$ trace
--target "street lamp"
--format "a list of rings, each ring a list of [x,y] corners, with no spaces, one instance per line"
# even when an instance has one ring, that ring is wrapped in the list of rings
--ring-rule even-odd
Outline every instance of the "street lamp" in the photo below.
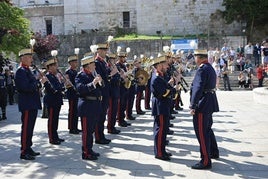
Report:
[[[160,48],[163,46],[162,43],[163,45],[162,40],[162,33],[159,29],[157,32],[156,30],[156,33],[159,37],[160,35],[161,45],[160,43]]]

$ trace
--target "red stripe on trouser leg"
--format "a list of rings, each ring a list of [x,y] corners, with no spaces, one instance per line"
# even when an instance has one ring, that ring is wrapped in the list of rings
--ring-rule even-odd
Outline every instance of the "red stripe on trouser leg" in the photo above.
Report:
[[[111,130],[113,126],[112,125],[112,113],[113,109],[112,102],[112,98],[109,99],[109,104],[107,116],[108,118],[108,122],[107,126],[108,130],[110,129]]]
[[[29,115],[29,111],[27,110],[28,111],[24,111],[23,121],[24,125],[23,128],[22,132],[23,130],[22,139],[22,153],[24,153],[27,147],[27,133],[28,129],[27,131],[28,125]]]
[[[88,141],[87,136],[88,136],[87,134],[88,132],[87,119],[86,117],[82,117],[82,141],[83,151],[87,157],[89,154],[89,152],[87,144],[87,139]]]
[[[73,129],[73,106],[74,108],[73,104],[74,106],[74,101],[73,100],[69,100],[69,124],[68,129]]]
[[[164,128],[164,117],[163,115],[159,115],[159,130],[158,137],[157,142],[158,140],[157,145],[157,154],[160,158],[161,157],[163,156],[162,149],[163,141],[162,141],[164,133],[163,130],[164,130],[163,126]]]
[[[52,142],[53,142],[54,138],[53,140],[53,127],[52,129],[53,125],[53,108],[49,108],[49,122],[48,127],[49,141]]]
[[[206,143],[204,135],[203,122],[204,118],[203,120],[203,115],[204,114],[200,113],[198,115],[198,128],[200,141],[201,151],[203,155],[204,159],[204,165],[208,165],[208,160],[209,162],[208,155],[206,148]]]

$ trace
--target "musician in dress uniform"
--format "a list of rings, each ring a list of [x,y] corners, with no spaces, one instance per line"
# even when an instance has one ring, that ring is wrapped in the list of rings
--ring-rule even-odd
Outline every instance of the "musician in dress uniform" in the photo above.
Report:
[[[106,119],[107,111],[109,103],[110,86],[109,77],[109,70],[108,64],[106,60],[107,50],[108,52],[109,45],[105,43],[106,44],[98,44],[97,50],[97,54],[95,60],[96,70],[97,74],[101,76],[102,80],[103,86],[101,89],[103,98],[101,102],[102,106],[102,111],[99,119],[97,122],[95,133],[95,139],[96,137],[95,143],[102,144],[108,144],[112,141],[111,140],[106,138],[104,134],[104,124]]]
[[[134,75],[133,64],[133,60],[127,60],[125,64],[126,66],[128,75],[127,76],[128,83],[131,84],[128,87],[127,95],[126,114],[126,119],[130,120],[134,120],[136,119],[133,115],[133,108],[135,99],[136,91],[136,82],[134,78],[135,73]]]
[[[33,61],[32,56],[32,49],[24,49],[19,52],[20,61],[20,65],[16,72],[15,77],[15,82],[16,88],[18,92],[18,107],[21,114],[21,120],[22,124],[21,129],[21,151],[20,158],[27,160],[34,160],[36,156],[41,154],[35,151],[31,148],[32,144],[32,140],[33,132],[37,116],[38,109],[41,109],[41,103],[39,90],[40,86],[38,86],[38,80],[36,79],[31,71],[30,67]],[[39,76],[41,83],[47,83],[46,77],[41,77]]]
[[[159,57],[155,58],[152,63],[155,69],[154,74],[153,72],[151,83],[151,90],[153,95],[152,100],[152,116],[154,116],[154,150],[155,158],[162,160],[170,160],[171,153],[167,152],[166,149],[166,139],[168,128],[170,112],[171,102],[173,97],[176,93],[177,86],[173,87],[172,87],[174,84],[172,80],[166,81],[164,74],[166,73],[168,66],[168,65],[164,55]]]
[[[118,106],[120,94],[120,80],[121,78],[118,70],[115,64],[116,62],[117,56],[114,54],[111,53],[107,55],[107,60],[109,68],[110,66],[110,71],[113,71],[115,67],[117,71],[118,72],[113,75],[111,75],[109,76],[110,80],[110,95],[109,102],[108,113],[107,118],[108,116],[108,121],[107,125],[108,133],[113,134],[119,134],[120,132],[121,131],[115,128],[117,111],[118,110]]]
[[[0,117],[0,120],[5,120],[7,119],[6,114],[7,98],[7,91],[6,78],[4,74],[3,73],[3,69],[0,65],[0,106],[2,114]]]
[[[213,112],[218,112],[219,108],[217,99],[215,91],[216,83],[216,74],[214,69],[208,61],[207,50],[194,50],[195,61],[198,66],[195,76],[192,83],[190,94],[190,112],[193,116],[193,123],[196,136],[200,145],[201,161],[196,164],[192,166],[192,169],[210,169],[212,165],[211,164],[211,158],[219,158],[219,152],[217,144],[213,130],[211,129],[213,122],[212,116]]]
[[[117,115],[118,125],[122,127],[126,127],[130,125],[132,125],[131,124],[125,121],[126,114],[125,113],[127,108],[127,104],[128,98],[129,89],[131,86],[131,81],[130,76],[131,75],[127,74],[127,68],[125,64],[127,54],[124,52],[120,52],[116,55],[118,56],[118,60],[116,64],[116,65],[120,72],[121,79],[120,80],[120,97],[118,106],[118,110]]]
[[[135,61],[134,59],[134,69],[133,74],[134,72],[135,82],[136,82],[135,85],[136,99],[135,104],[136,109],[136,113],[142,115],[146,113],[141,109],[141,101],[143,93],[144,90],[145,92],[145,84],[141,84],[141,80],[142,80],[144,79],[139,79],[141,78],[137,76],[137,73],[141,70],[143,70],[141,66],[141,61],[140,59],[136,59]]]
[[[59,80],[58,75],[58,66],[57,59],[54,57],[49,57],[45,64],[47,68],[47,72],[46,77],[48,78],[49,82],[44,84],[45,88],[45,93],[43,101],[48,110],[48,132],[49,142],[54,145],[60,145],[62,141],[64,143],[64,139],[59,138],[57,130],[58,130],[59,116],[60,111],[61,109],[61,105],[63,105],[63,93],[65,89],[64,84]]]
[[[77,72],[78,60],[76,55],[74,55],[69,57],[68,58],[69,68],[67,69],[65,73],[68,77],[69,81],[73,84],[71,84],[68,86],[67,87],[66,95],[68,100],[69,106],[68,121],[68,125],[69,133],[72,134],[80,134],[78,133],[82,131],[78,129],[78,120],[77,111],[78,97],[77,92],[75,88],[75,78],[77,74]]]
[[[93,134],[95,130],[97,123],[100,118],[101,113],[103,112],[102,107],[102,90],[103,86],[99,84],[101,84],[102,80],[101,76],[97,76],[94,74],[95,70],[95,64],[93,56],[86,56],[81,60],[82,70],[83,71],[79,72],[75,79],[75,85],[79,96],[78,107],[78,115],[81,119],[82,127],[82,159],[87,160],[97,160],[100,154],[92,150],[93,144]]]

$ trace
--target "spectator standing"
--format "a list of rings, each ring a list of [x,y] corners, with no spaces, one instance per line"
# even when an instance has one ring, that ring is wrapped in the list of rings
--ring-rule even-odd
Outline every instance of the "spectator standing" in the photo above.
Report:
[[[255,64],[255,66],[259,65],[260,61],[261,53],[261,48],[259,44],[260,43],[256,43],[256,45],[254,47],[253,53]]]
[[[14,74],[12,74],[10,70],[8,68],[6,69],[5,70],[5,76],[7,91],[9,102],[10,105],[13,105],[14,101]]]
[[[254,48],[251,42],[250,42],[245,46],[244,51],[246,59],[252,60],[253,58],[253,50]]]
[[[224,64],[222,70],[222,74],[224,85],[224,90],[227,91],[225,90],[232,91],[230,85],[229,76],[229,72],[226,64]],[[228,90],[227,88],[228,86]]]
[[[262,64],[258,65],[257,66],[257,70],[256,68],[258,81],[259,82],[258,85],[258,87],[262,87],[263,86],[263,82],[264,76],[265,71]]]
[[[6,118],[6,114],[7,98],[7,94],[6,83],[5,76],[3,73],[2,75],[3,69],[0,65],[0,104],[2,115],[1,117],[0,115],[0,120],[4,120],[8,119]]]

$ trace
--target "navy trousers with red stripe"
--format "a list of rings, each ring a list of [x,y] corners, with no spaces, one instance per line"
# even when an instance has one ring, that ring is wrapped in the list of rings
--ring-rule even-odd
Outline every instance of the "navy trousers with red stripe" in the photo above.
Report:
[[[165,149],[166,145],[166,139],[168,127],[169,116],[159,115],[155,116],[154,117],[154,152],[155,156],[162,157],[165,155],[166,151]]]
[[[77,109],[78,99],[69,99],[69,106],[68,121],[68,129],[71,130],[78,130],[78,122]]]
[[[96,124],[97,119],[93,117],[81,117],[82,131],[82,151],[86,157],[87,155],[89,158],[92,154],[93,140],[93,134]]]
[[[212,117],[212,113],[204,114],[206,113],[196,113],[193,117],[193,121],[195,133],[198,140],[200,146],[201,162],[203,164],[206,166],[211,164],[211,155],[217,155],[220,153],[219,152],[215,136],[213,131],[211,127],[212,127],[213,121]]]
[[[151,93],[150,89],[148,85],[146,85],[145,92],[145,97],[144,95],[145,100],[144,98],[145,109],[150,109],[151,94]]]
[[[35,124],[38,111],[37,109],[35,110],[26,110],[22,112],[21,119],[22,124],[21,129],[21,154],[25,155],[26,154],[28,153],[31,148],[32,144],[32,140],[33,132]]]
[[[106,118],[107,111],[109,104],[109,97],[103,97],[101,103],[102,110],[98,120],[97,121],[95,132],[95,139],[99,141],[100,140],[105,139],[104,130],[104,125]]]
[[[110,97],[109,102],[108,115],[107,113],[108,118],[108,122],[107,127],[108,130],[113,130],[115,127],[116,121],[116,117],[118,108],[119,98],[115,97]]]
[[[142,111],[141,108],[141,100],[143,92],[144,91],[138,91],[136,95],[136,102],[135,100],[136,106],[136,111],[137,113]]]
[[[48,130],[49,142],[59,141],[57,140],[59,140],[57,129],[58,131],[59,115],[61,107],[62,106],[56,106],[58,107],[49,107],[48,110]]]

